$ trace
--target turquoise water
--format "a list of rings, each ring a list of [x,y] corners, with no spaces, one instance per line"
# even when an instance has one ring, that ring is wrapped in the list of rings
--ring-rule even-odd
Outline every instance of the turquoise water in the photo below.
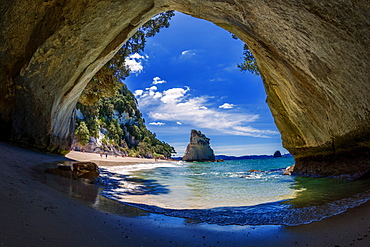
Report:
[[[266,158],[262,159],[251,159],[220,162],[200,163],[175,162],[131,165],[127,166],[101,166],[101,183],[105,188],[101,194],[106,197],[120,202],[152,212],[189,219],[198,222],[212,223],[222,225],[257,225],[270,224],[296,225],[310,223],[343,212],[349,208],[362,204],[370,199],[370,186],[369,181],[352,181],[323,178],[305,178],[281,175],[285,168],[294,164],[293,158]]]

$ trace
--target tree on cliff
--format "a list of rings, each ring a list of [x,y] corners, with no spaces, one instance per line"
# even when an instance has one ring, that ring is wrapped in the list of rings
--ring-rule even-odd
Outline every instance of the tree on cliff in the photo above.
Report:
[[[254,74],[255,75],[260,75],[260,72],[255,58],[249,49],[248,45],[246,44],[244,44],[244,50],[243,54],[244,56],[243,60],[244,59],[243,63],[237,65],[238,69],[239,67],[241,71],[248,71]]]
[[[247,44],[245,43],[243,47],[243,63],[237,65],[238,68],[242,71],[248,71],[255,75],[260,75],[260,72],[255,58],[249,48]],[[236,35],[231,33],[232,38],[237,40],[239,39]]]
[[[85,123],[86,122],[81,122],[81,124],[77,127],[75,131],[75,135],[78,139],[81,145],[86,145],[90,138],[90,133]]]
[[[77,109],[79,109],[83,115],[83,119],[76,119],[80,129],[80,125],[86,125],[92,137],[98,138],[100,133],[105,132],[104,145],[112,145],[128,154],[135,156],[152,157],[171,157],[172,153],[176,153],[173,147],[168,144],[157,139],[155,134],[150,131],[146,128],[144,119],[142,117],[141,113],[138,109],[136,100],[133,94],[127,89],[126,85],[122,84],[122,86],[116,93],[115,97],[104,97],[97,104],[92,106],[90,105],[85,106],[80,103],[77,104]]]

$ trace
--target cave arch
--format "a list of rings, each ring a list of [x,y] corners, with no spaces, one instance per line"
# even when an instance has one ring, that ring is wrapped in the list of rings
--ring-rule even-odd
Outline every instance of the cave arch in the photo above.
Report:
[[[39,149],[60,152],[69,148],[74,123],[73,110],[81,92],[95,72],[110,59],[121,45],[146,21],[160,12],[174,10],[207,20],[235,34],[249,45],[256,58],[262,74],[267,96],[267,101],[282,136],[284,147],[294,155],[297,161],[296,172],[303,174],[317,174],[325,176],[338,176],[346,174],[352,177],[358,177],[370,170],[370,71],[368,62],[370,57],[368,28],[370,23],[367,0],[339,2],[332,0],[323,2],[318,0],[303,1],[197,0],[160,0],[112,1],[90,0],[81,1],[63,0],[36,1],[31,3],[26,0],[15,0],[4,3],[0,9],[1,40],[0,45],[0,125],[2,138]]]

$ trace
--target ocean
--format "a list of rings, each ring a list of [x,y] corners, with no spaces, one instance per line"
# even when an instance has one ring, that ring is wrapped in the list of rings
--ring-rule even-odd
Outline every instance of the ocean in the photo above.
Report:
[[[370,199],[370,181],[353,181],[328,178],[307,178],[282,175],[283,170],[294,164],[294,159],[290,157],[272,158],[273,157],[239,160],[227,160],[223,162],[179,162],[151,163],[128,165],[100,166],[101,173],[100,184],[105,188],[99,193],[103,196],[112,200],[153,213],[163,214],[169,216],[184,218],[188,221],[195,223],[203,223],[223,225],[296,225],[305,224],[338,214],[366,202]]]

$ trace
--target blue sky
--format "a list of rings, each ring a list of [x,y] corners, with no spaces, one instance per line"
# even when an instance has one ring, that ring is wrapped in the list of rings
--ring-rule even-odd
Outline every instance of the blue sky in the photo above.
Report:
[[[170,27],[162,30],[154,38],[148,38],[144,53],[132,55],[125,61],[133,73],[124,81],[130,90],[135,94],[148,129],[157,134],[157,137],[175,147],[178,156],[182,156],[189,141],[191,129],[201,130],[211,140],[211,146],[217,155],[235,155],[233,156],[271,154],[278,149],[283,153],[287,152],[281,145],[281,139],[265,100],[266,96],[261,78],[250,73],[238,71],[237,64],[242,62],[243,52],[243,42],[232,38],[230,33],[212,23],[177,12],[170,22]]]

